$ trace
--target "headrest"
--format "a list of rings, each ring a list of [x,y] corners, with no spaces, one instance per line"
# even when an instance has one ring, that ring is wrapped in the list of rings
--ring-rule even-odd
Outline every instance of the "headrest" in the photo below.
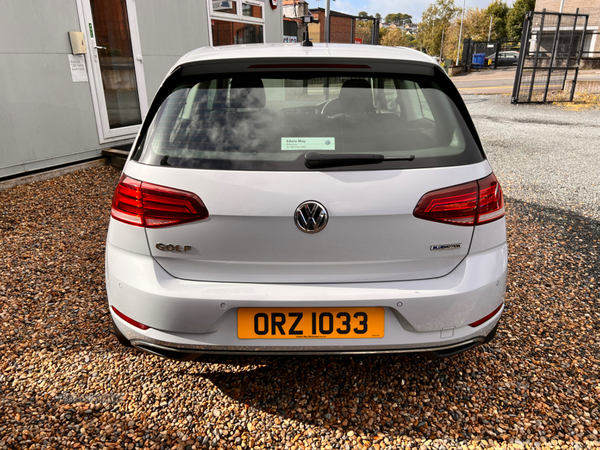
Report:
[[[256,77],[246,76],[248,77],[237,77],[232,79],[230,89],[230,108],[263,108],[266,104],[266,96],[263,83],[261,79]]]
[[[361,113],[374,112],[376,111],[374,106],[370,83],[366,80],[362,79],[351,79],[345,81],[341,86],[339,98],[341,111],[345,113]]]

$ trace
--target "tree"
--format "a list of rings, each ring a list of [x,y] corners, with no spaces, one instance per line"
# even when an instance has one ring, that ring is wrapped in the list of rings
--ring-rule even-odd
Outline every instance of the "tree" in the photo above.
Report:
[[[363,44],[371,44],[372,36],[372,24],[369,25],[371,26],[364,25],[366,26],[362,26],[358,22],[355,31],[355,38],[358,38],[362,39]]]
[[[359,19],[356,22],[355,37],[362,39],[363,44],[371,44],[372,36],[373,24],[372,17],[365,11],[360,11],[358,14]]]
[[[384,18],[386,24],[393,24],[397,26],[398,27],[402,27],[407,24],[412,24],[412,16],[407,14],[397,13],[395,14],[390,14],[386,15],[385,20]]]
[[[487,6],[486,12],[488,15],[493,17],[491,40],[504,40],[507,38],[506,23],[508,14],[510,10],[507,4],[500,0],[495,0]]]
[[[476,41],[487,41],[489,29],[490,16],[486,14],[486,10],[482,10],[478,8],[470,8],[465,11],[462,33],[462,38],[470,38]],[[461,17],[457,17],[452,22],[445,30],[444,35],[444,47],[442,53],[446,56],[452,58],[456,58],[461,21]],[[438,51],[437,55],[441,54]],[[461,49],[462,51],[462,42]]]
[[[520,40],[522,35],[523,23],[526,12],[535,10],[535,0],[516,0],[509,12],[507,16],[506,27],[508,38],[512,40]]]
[[[385,45],[381,42],[383,42],[383,40],[388,33],[390,29],[388,28],[380,27],[379,32],[379,45]]]
[[[402,28],[397,28],[395,29],[388,29],[387,31],[380,41],[380,44],[386,46],[409,46],[410,41],[407,34],[403,32]]]
[[[419,25],[419,31],[417,39],[420,46],[424,48],[427,53],[431,55],[439,55],[441,43],[442,31],[450,27],[452,21],[461,9],[454,5],[454,0],[436,0],[436,2],[429,5],[427,9],[422,15],[422,21]],[[448,35],[448,30],[445,31],[444,36]]]
[[[364,44],[372,44],[372,36],[374,20],[378,20],[381,21],[381,14],[377,13],[373,16],[368,14],[368,12],[364,11],[360,11],[358,14],[358,20],[356,21],[355,36],[357,38],[361,38]],[[381,34],[380,39],[381,41]]]
[[[490,17],[485,10],[480,9],[476,7],[477,8],[469,8],[466,12],[463,25],[463,37],[472,39],[475,41],[487,41],[488,37]]]

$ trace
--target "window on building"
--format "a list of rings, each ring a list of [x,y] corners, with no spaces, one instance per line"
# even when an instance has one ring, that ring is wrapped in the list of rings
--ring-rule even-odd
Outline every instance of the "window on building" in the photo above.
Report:
[[[264,43],[264,3],[254,0],[211,0],[211,26],[213,46],[240,44],[259,43]]]

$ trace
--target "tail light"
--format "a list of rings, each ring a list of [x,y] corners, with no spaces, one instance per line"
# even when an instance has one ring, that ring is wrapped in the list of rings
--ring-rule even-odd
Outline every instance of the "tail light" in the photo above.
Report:
[[[502,189],[493,173],[486,178],[460,185],[429,192],[420,199],[413,213],[417,218],[463,226],[473,226],[491,222],[505,216],[505,210]]]
[[[208,211],[201,199],[194,193],[162,186],[133,179],[123,174],[116,189],[113,197],[111,215],[115,219],[128,224],[141,227],[156,228],[176,225],[206,219],[209,215]]]
[[[493,173],[490,176],[478,181],[479,195],[478,214],[476,224],[481,224],[491,222],[504,216],[505,212],[503,195],[501,187]]]

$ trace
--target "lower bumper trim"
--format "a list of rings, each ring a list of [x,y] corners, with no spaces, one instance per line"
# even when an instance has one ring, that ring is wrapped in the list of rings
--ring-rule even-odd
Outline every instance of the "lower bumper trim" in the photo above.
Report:
[[[490,333],[486,336],[479,340],[474,340],[471,342],[466,342],[449,348],[432,351],[429,353],[432,357],[437,359],[441,359],[453,356],[464,352],[479,345],[490,342],[495,336],[499,323],[498,321]]]
[[[434,358],[444,358],[453,356],[492,340],[496,332],[498,325],[487,335],[475,338],[447,346],[419,348],[409,348],[366,350],[303,350],[295,351],[287,349],[281,351],[267,350],[237,350],[213,348],[199,349],[190,349],[180,348],[139,340],[132,340],[131,344],[138,349],[169,359],[180,361],[192,361],[201,360],[205,357],[216,356],[288,356],[292,355],[303,356],[311,355],[315,356],[338,355],[364,355],[387,354],[418,353],[428,353]]]

